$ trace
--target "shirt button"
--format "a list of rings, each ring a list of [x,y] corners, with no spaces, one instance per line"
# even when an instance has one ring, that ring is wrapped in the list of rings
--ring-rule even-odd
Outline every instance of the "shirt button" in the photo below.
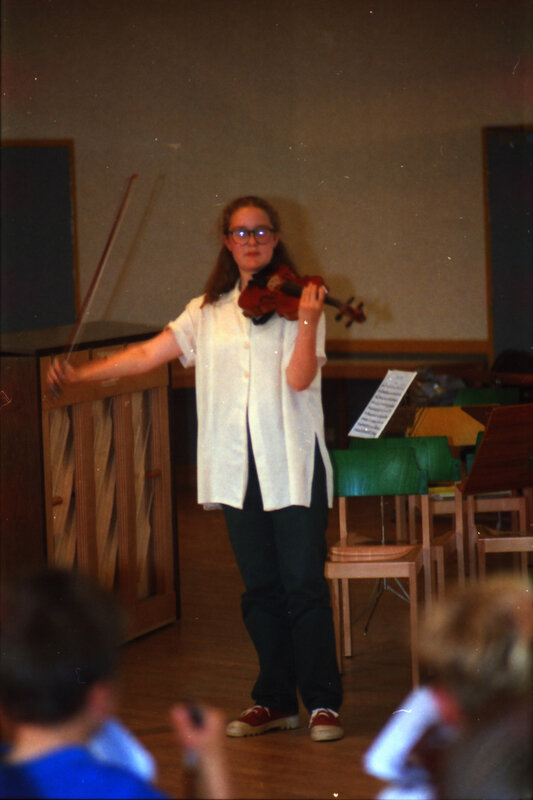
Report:
[[[244,377],[248,378],[249,376],[249,372],[248,370],[244,370],[243,373]]]
[[[249,341],[245,341],[243,345],[245,349],[249,349],[250,348],[250,344]]]

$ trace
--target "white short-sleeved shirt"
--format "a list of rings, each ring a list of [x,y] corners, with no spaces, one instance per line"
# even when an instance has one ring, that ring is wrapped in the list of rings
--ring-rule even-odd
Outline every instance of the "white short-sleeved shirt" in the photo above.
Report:
[[[333,493],[332,470],[324,439],[320,368],[325,361],[325,320],[320,320],[317,338],[318,371],[311,385],[301,392],[294,391],[287,383],[285,372],[291,357],[299,325],[275,315],[263,325],[256,325],[244,316],[238,302],[239,291],[237,287],[216,301],[201,308],[203,297],[194,298],[179,317],[169,324],[183,353],[180,360],[185,367],[196,365],[196,397],[198,416],[198,503],[220,503],[242,508],[248,477],[247,434],[247,416],[265,511],[295,505],[310,506],[314,460],[315,440],[319,445],[327,475],[328,501],[331,506]]]

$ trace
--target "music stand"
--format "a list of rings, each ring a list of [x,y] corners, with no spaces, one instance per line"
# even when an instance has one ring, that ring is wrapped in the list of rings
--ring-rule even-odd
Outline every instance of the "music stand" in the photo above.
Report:
[[[374,439],[384,436],[404,436],[407,428],[414,423],[415,407],[403,405],[413,381],[417,373],[390,369],[349,434]],[[398,588],[389,584],[389,579],[385,577],[377,580],[370,598],[364,608],[356,618],[355,623],[359,620],[368,606],[372,606],[364,628],[364,635],[368,632],[370,622],[380,600],[385,591],[389,591],[404,601],[409,602],[409,596],[404,587],[397,578],[393,578]],[[384,498],[380,495],[381,527],[381,544],[385,546]],[[396,510],[399,514],[399,506],[397,502]]]

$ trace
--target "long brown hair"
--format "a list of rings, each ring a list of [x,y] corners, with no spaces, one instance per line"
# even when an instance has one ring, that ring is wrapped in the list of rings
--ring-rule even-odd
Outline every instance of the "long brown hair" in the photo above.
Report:
[[[222,244],[213,269],[207,280],[204,291],[205,293],[203,305],[217,301],[221,295],[233,289],[239,277],[239,270],[231,252]],[[254,195],[238,197],[226,205],[221,215],[219,225],[221,236],[228,235],[231,218],[235,212],[244,207],[253,207],[261,209],[267,214],[274,232],[279,233],[281,228],[279,216],[275,208],[267,201]],[[286,264],[296,271],[293,263],[284,244],[279,240],[274,250],[271,262],[271,266],[277,266],[282,263]]]

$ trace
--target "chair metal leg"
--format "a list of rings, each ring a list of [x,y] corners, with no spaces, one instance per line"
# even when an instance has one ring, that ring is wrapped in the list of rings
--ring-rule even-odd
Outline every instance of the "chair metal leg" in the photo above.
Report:
[[[368,633],[369,626],[374,613],[381,598],[385,591],[389,591],[402,600],[410,603],[410,594],[405,589],[401,583],[397,578],[393,579],[398,586],[400,590],[396,589],[389,583],[389,579],[385,578],[381,578],[377,582],[370,599],[366,604],[365,608],[371,605],[371,609],[364,627],[364,635]],[[354,623],[363,616],[364,610],[355,618]]]

